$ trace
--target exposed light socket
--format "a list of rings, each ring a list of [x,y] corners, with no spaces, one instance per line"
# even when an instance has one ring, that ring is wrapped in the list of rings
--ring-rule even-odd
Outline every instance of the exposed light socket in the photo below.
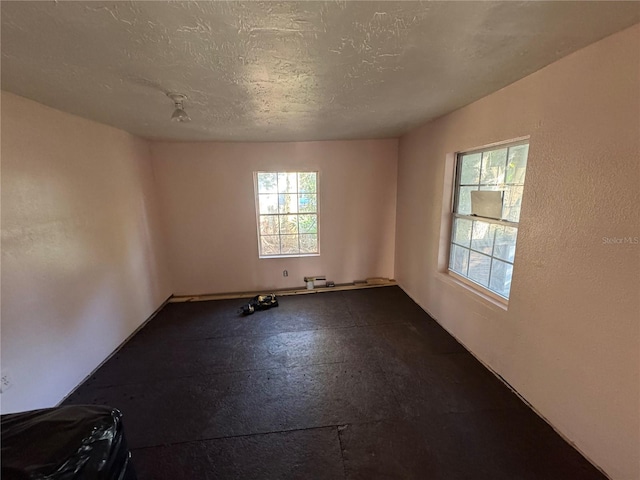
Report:
[[[2,369],[0,380],[0,394],[3,393],[10,388],[13,384],[13,382],[11,374],[9,370],[7,369]]]
[[[283,277],[288,277],[288,270],[283,270]]]

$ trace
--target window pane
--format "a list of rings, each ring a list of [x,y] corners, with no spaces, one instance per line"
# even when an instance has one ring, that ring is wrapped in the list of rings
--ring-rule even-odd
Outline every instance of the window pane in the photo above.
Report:
[[[496,148],[489,147],[486,151],[458,155],[458,170],[455,194],[456,203],[453,218],[449,269],[502,296],[508,298],[515,254],[518,229],[527,163],[529,144],[514,144]],[[479,217],[458,218],[472,215],[471,195],[473,191],[500,192],[502,204],[501,219],[515,223],[515,227],[507,226],[507,222],[490,222]]]
[[[299,215],[299,233],[317,233],[317,215]]]
[[[280,253],[280,237],[276,235],[276,236],[260,236],[261,246],[261,255],[276,255]]]
[[[467,219],[457,218],[454,220],[453,237],[452,241],[457,244],[467,247],[471,246],[470,245],[471,235],[472,221]]]
[[[494,259],[491,270],[491,276],[489,288],[493,291],[506,298],[508,298],[510,289],[513,269],[513,265]]]
[[[258,173],[257,177],[258,185],[258,193],[277,193],[277,173]]]
[[[461,164],[460,185],[471,184],[479,184],[482,153],[477,153],[475,154],[469,154],[462,156]]]
[[[316,172],[299,172],[298,175],[298,191],[302,193],[317,193]]]
[[[509,262],[513,262],[515,253],[517,236],[517,228],[503,226],[499,226],[496,230],[495,244],[493,254],[493,256]]]
[[[471,249],[490,255],[491,255],[493,247],[493,243],[496,225],[480,221],[473,221],[471,245]]]
[[[318,253],[318,248],[317,235],[315,234],[299,234],[300,249],[300,253]]]
[[[498,191],[502,192],[502,200],[503,208],[499,218],[502,218],[504,214],[504,188],[500,186],[496,185],[481,185],[479,189],[481,190],[479,191]],[[496,213],[498,213],[497,210]]]
[[[470,187],[460,187],[457,208],[457,213],[464,215],[471,215],[471,201],[470,192],[473,191],[478,190],[478,186],[474,186]]]
[[[469,261],[468,278],[486,287],[488,284],[491,261],[491,257],[475,252],[471,251],[469,257]]]
[[[483,153],[481,177],[480,184],[494,184],[496,185],[504,183],[507,155],[507,149],[495,150]]]
[[[504,191],[504,188],[500,188],[502,187],[499,185],[481,185],[479,188],[480,191]]]
[[[297,213],[297,195],[293,194],[279,194],[278,197],[279,209],[279,213]]]
[[[504,194],[503,207],[503,219],[514,222],[519,222],[521,204],[524,186],[507,186]]]
[[[289,234],[298,234],[298,215],[280,215],[280,235]]]
[[[275,194],[259,194],[259,214],[267,214],[278,213],[278,196]]]
[[[278,193],[297,193],[297,173],[278,173]]]
[[[279,234],[279,224],[277,215],[260,215],[260,235],[275,235]]]
[[[524,184],[525,178],[529,144],[512,147],[509,150],[509,161],[507,166],[506,183],[513,184]]]
[[[456,245],[452,243],[451,250],[450,263],[449,268],[453,271],[462,275],[465,276],[467,275],[467,270],[469,254],[469,250]]]
[[[318,177],[317,172],[255,172],[255,183],[257,206],[258,237],[260,256],[313,254],[319,252],[319,220],[318,211],[319,201],[317,189],[318,185]]]
[[[292,254],[299,253],[298,235],[280,235],[281,243],[280,241],[281,249],[281,254]]]
[[[298,196],[299,208],[298,212],[304,212],[315,213],[317,210],[317,196],[314,194],[302,194]]]

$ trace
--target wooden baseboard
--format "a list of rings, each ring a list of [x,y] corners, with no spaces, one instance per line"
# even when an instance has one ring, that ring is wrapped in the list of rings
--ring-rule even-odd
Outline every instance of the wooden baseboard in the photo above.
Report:
[[[246,292],[235,292],[215,294],[189,295],[174,295],[169,300],[170,303],[201,301],[231,299],[251,298],[257,295],[274,293],[278,296],[303,295],[327,292],[352,290],[359,289],[384,287],[397,285],[396,280],[388,279],[384,280],[377,278],[372,282],[365,281],[346,284],[338,284],[332,287],[317,287],[311,290],[304,287],[300,287],[292,289],[269,290]]]

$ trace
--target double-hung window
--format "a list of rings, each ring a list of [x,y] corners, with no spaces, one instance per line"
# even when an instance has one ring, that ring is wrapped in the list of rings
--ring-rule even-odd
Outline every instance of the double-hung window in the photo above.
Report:
[[[523,194],[528,154],[528,141],[524,141],[457,155],[452,232],[450,248],[449,271],[464,278],[504,299],[508,300],[513,272],[521,204]],[[497,192],[492,194],[477,194],[472,192]],[[486,214],[492,210],[496,214]]]
[[[319,255],[318,190],[318,172],[255,172],[254,181],[256,196],[257,222],[259,253],[259,257],[297,256]]]

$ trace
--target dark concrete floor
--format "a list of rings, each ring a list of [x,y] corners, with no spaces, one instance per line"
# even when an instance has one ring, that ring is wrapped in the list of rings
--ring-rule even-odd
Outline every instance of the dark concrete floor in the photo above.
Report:
[[[475,479],[516,479],[583,480],[605,478],[397,287],[280,297],[280,307],[242,318],[236,313],[245,300],[231,300],[169,304],[64,403],[68,404],[106,404],[119,408],[124,414],[125,429],[140,480],[163,479]]]

